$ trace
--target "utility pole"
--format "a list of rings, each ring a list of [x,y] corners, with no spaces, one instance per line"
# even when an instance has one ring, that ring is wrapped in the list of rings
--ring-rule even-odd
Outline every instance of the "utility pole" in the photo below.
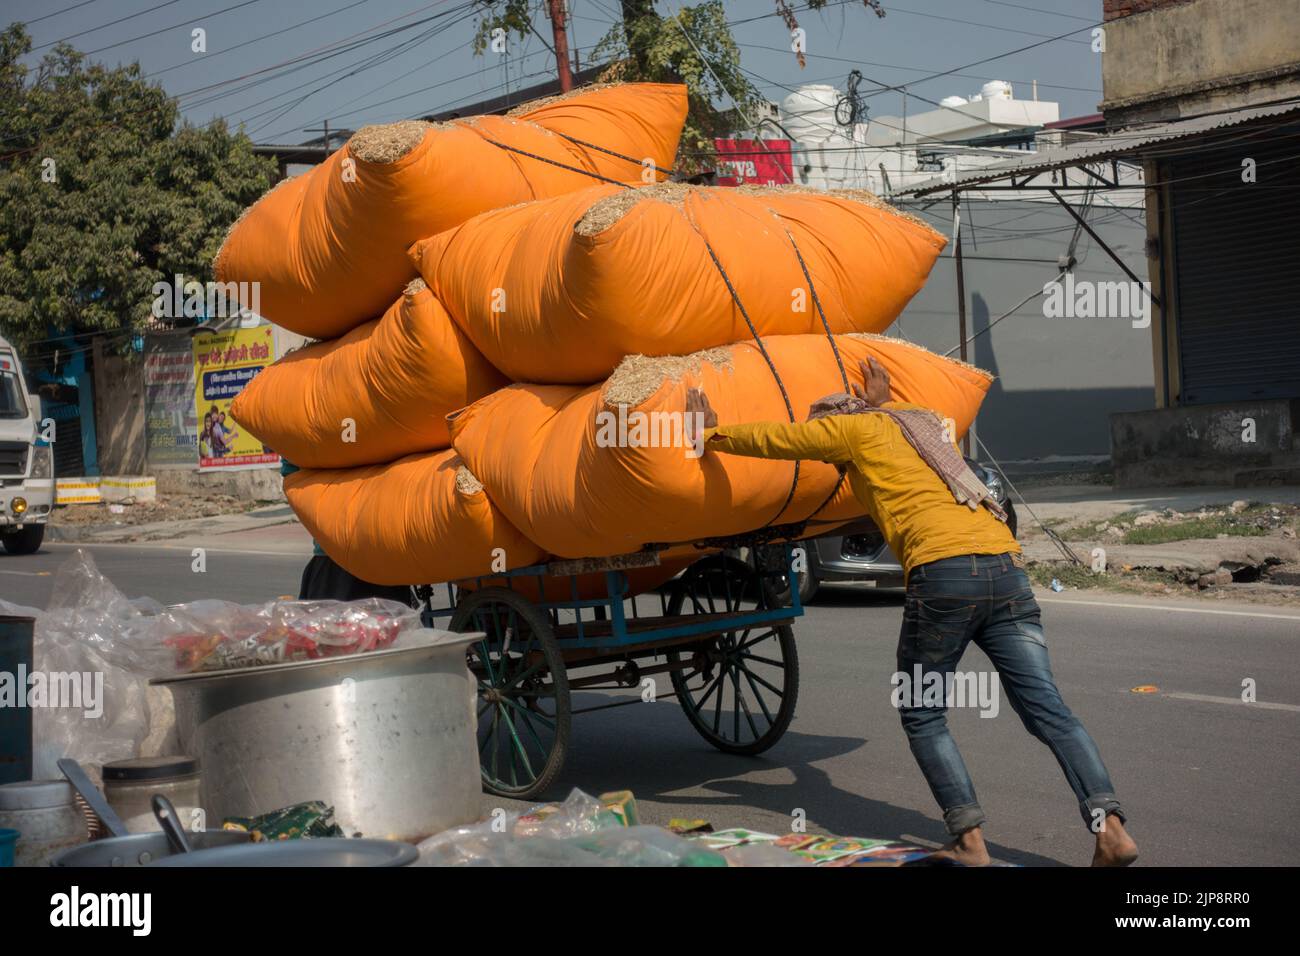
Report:
[[[302,131],[307,132],[322,132],[322,139],[325,150],[327,154],[329,153],[330,139],[330,130],[328,120],[324,120],[323,127],[313,128],[307,128]]]
[[[952,195],[955,271],[956,269],[959,326],[960,358],[963,363],[968,361],[967,321],[960,209],[960,201],[958,192],[954,190]],[[969,430],[962,440],[963,455],[971,457],[971,438]],[[973,422],[970,430],[974,429]]]
[[[573,88],[572,75],[569,62],[568,39],[566,27],[565,0],[548,0],[549,13],[552,23],[557,74],[561,91],[568,92]]]

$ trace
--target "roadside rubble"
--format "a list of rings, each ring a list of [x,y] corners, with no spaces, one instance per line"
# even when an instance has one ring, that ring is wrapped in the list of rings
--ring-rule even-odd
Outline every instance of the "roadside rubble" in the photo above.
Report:
[[[1034,578],[1044,585],[1055,579],[1064,588],[1108,587],[1140,593],[1183,593],[1287,604],[1300,603],[1300,505],[1289,502],[1263,502],[1237,499],[1225,502],[1180,509],[1171,507],[1132,509],[1084,522],[1051,518],[1049,526],[1083,562],[1083,567],[1072,565],[1038,528],[1025,528],[1026,553],[1031,559]]]

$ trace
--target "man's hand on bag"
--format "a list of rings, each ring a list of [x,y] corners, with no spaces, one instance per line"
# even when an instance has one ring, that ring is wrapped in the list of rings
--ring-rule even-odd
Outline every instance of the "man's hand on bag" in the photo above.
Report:
[[[687,426],[685,430],[693,446],[702,452],[704,448],[703,443],[703,430],[717,426],[718,422],[716,413],[710,404],[707,395],[699,388],[690,388],[687,393],[686,400]]]
[[[888,372],[874,357],[870,357],[865,361],[861,361],[859,364],[866,388],[855,383],[851,385],[856,396],[873,406],[881,406],[890,400],[890,380]]]

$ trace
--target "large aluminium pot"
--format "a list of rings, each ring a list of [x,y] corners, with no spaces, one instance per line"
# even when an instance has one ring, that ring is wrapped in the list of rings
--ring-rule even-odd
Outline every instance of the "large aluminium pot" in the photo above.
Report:
[[[431,834],[478,819],[481,791],[474,708],[475,684],[466,665],[466,645],[480,636],[424,631],[418,636],[432,643],[327,659],[267,665],[157,679],[155,683],[171,688],[176,704],[178,733],[183,747],[198,758],[203,771],[201,798],[208,820],[215,824],[230,816],[248,817],[306,801],[321,800],[335,808],[335,818],[346,835],[418,842]]]

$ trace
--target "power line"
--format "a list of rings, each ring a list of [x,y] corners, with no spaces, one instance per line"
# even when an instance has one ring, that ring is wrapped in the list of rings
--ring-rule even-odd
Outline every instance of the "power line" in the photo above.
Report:
[[[215,11],[199,15],[188,20],[135,37],[92,50],[86,51],[84,55],[89,56],[125,45],[182,27],[203,19],[212,18],[239,8],[259,2],[261,0],[243,0],[243,2]]]
[[[228,54],[234,50],[268,39],[337,14],[368,2],[368,0],[353,0],[353,2],[329,12],[290,25],[282,29],[241,42],[211,53],[204,54],[146,74],[142,74],[142,78],[151,79],[173,70],[192,65],[215,56],[222,56]]]
[[[999,32],[1046,38],[1050,41],[1064,39],[1068,42],[1086,44],[1087,40],[1068,40],[1069,34],[1054,37],[1044,34],[1007,27],[994,24],[968,20],[901,8],[891,0],[890,7],[890,12],[900,14],[916,16],[965,25],[997,30]]]
[[[344,112],[331,111],[328,115],[309,121],[314,123],[326,118],[334,119],[343,116],[348,116],[370,110],[469,78],[478,74],[481,70],[476,70],[415,90],[372,103]],[[459,98],[449,103],[440,104],[432,109],[422,110],[425,114],[440,112],[462,100],[475,96],[480,96],[508,86],[508,81],[502,81]],[[520,63],[530,58],[547,53],[547,50],[536,50],[517,58]],[[529,79],[548,74],[544,70],[516,77],[517,80]],[[404,112],[400,115],[410,115]],[[374,93],[375,89],[367,92]],[[278,136],[283,134],[272,134]]]
[[[25,25],[30,25],[88,5],[98,0],[83,0],[81,2],[27,21],[23,21]]]
[[[369,37],[364,36],[389,24],[408,18],[446,0],[435,1],[356,32],[341,39],[312,49],[276,64],[216,83],[168,96],[168,101],[181,108],[181,99],[201,93],[210,93],[206,98],[185,104],[184,109],[191,109],[284,77],[364,46],[377,40],[381,40],[472,6],[472,2],[464,3],[460,6]],[[157,112],[163,106],[148,106],[122,114],[128,116]],[[73,123],[69,120],[50,126],[40,132],[42,136],[59,130]],[[314,81],[309,81],[251,105],[256,106],[298,89]],[[217,93],[212,92],[253,77],[262,77],[242,86]],[[95,124],[95,128],[120,128],[115,121],[101,124]],[[4,138],[0,143],[18,139],[19,134]],[[37,148],[33,146],[7,155],[15,155]],[[214,119],[197,127],[202,129],[219,119]],[[272,76],[262,76],[278,70],[282,71]]]
[[[86,29],[59,39],[32,47],[32,52],[62,43],[67,41],[136,18],[174,4],[180,0],[164,0],[166,1],[134,14],[128,15],[98,26]]]
[[[934,73],[913,82],[918,83],[945,76],[952,75],[967,69],[1033,49],[1060,40],[1066,39],[1091,27],[1082,27],[1068,32],[999,54],[973,61],[945,71]],[[875,93],[871,93],[867,96],[878,95]]]
[[[805,57],[857,65],[865,65],[883,68],[925,73],[928,69],[875,62],[846,57],[805,52]],[[1098,94],[1104,91],[1096,89],[1038,82],[1040,87]],[[742,47],[782,53],[788,52],[785,48],[738,42],[737,45]],[[948,74],[966,78],[984,80],[1005,78],[974,74],[954,73]],[[1020,80],[1008,80],[1025,86],[1032,81]],[[924,82],[920,80],[912,82]]]
[[[1033,12],[1081,21],[1092,22],[1091,18],[1078,16],[1021,4],[1007,2],[1007,0],[985,0],[985,2],[995,4],[1001,6],[1010,7]]]
[[[250,136],[254,133],[277,121],[317,92],[357,74],[400,56],[414,49],[430,38],[448,29],[460,21],[453,21],[433,27],[421,34],[403,41],[390,49],[373,55],[362,63],[310,91],[287,106],[272,119],[268,120],[248,132]],[[244,122],[251,118],[245,117]]]

